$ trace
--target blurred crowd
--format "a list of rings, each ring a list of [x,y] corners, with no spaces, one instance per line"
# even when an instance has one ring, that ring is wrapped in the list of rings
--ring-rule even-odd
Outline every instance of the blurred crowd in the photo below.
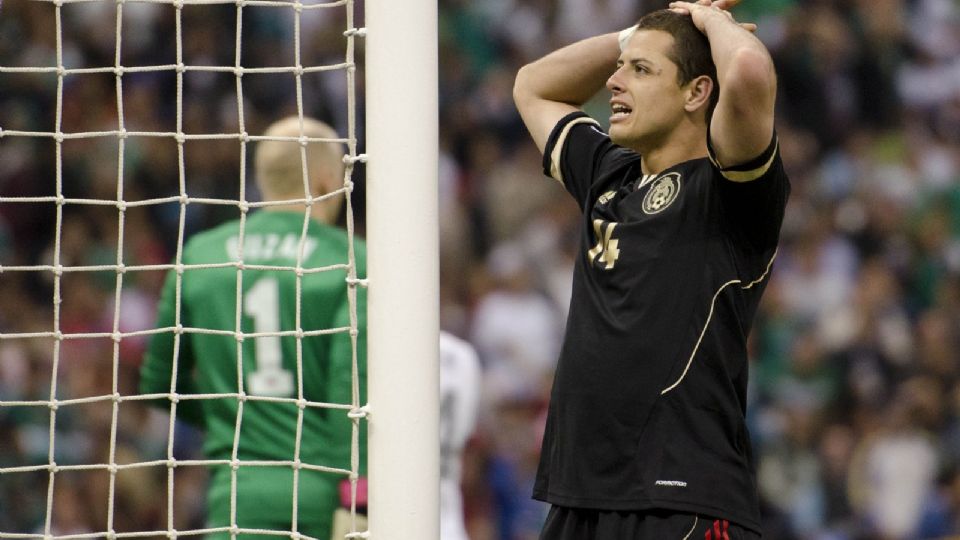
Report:
[[[772,51],[780,77],[777,132],[793,187],[777,261],[751,336],[750,424],[767,537],[776,540],[904,540],[960,536],[960,0],[746,0],[735,12],[739,19],[759,23],[758,35]],[[474,540],[535,539],[548,508],[530,498],[551,381],[569,299],[579,210],[560,186],[541,175],[540,156],[523,129],[510,97],[517,67],[566,43],[631,25],[640,14],[667,4],[657,0],[440,0],[440,97],[441,325],[474,343],[484,363],[481,422],[466,451],[463,484],[467,527]],[[177,77],[171,71],[124,74],[121,116],[114,74],[78,74],[65,77],[60,107],[55,73],[0,73],[0,126],[5,131],[52,131],[59,117],[64,133],[116,130],[147,131],[205,133],[260,133],[274,118],[297,111],[295,76],[246,74],[239,98],[233,73],[186,73],[181,116],[177,118]],[[180,216],[175,202],[127,208],[121,225],[115,205],[0,203],[0,264],[86,266],[163,264],[175,254]],[[71,198],[143,200],[179,195],[177,144],[169,137],[127,137],[96,137],[64,141],[59,167],[51,137],[0,137],[0,197],[66,196]],[[50,332],[55,319],[64,334],[150,329],[162,272],[116,272],[0,272],[0,333]],[[118,407],[116,445],[111,445],[112,401],[92,401],[58,408],[53,429],[48,406],[0,407],[0,468],[48,464],[52,431],[57,465],[142,462],[166,457],[169,419],[132,401]],[[175,470],[122,469],[113,484],[104,469],[57,472],[50,519],[53,535],[105,530],[108,514],[116,531],[166,529],[166,486],[174,484],[175,529],[202,526],[203,469],[186,467]],[[39,337],[0,341],[0,401],[28,401],[135,393],[142,338],[63,340]],[[120,59],[125,66],[174,64],[178,27],[187,65],[235,65],[236,6],[187,6],[179,28],[168,5],[126,3]],[[57,66],[58,51],[52,6],[44,2],[7,0],[0,15],[0,66]],[[66,67],[112,67],[116,61],[116,3],[65,4],[61,56]],[[182,158],[190,196],[235,199],[240,193],[241,144],[226,140],[188,141]],[[246,7],[240,61],[246,67],[293,65],[294,43],[291,10]],[[0,532],[38,532],[45,528],[48,471],[0,474]],[[304,66],[339,63],[345,54],[343,9],[305,11],[301,48]],[[339,71],[303,77],[303,110],[346,131],[346,77]],[[239,215],[235,206],[191,204],[185,218],[186,235]],[[177,458],[198,457],[198,433],[175,425]],[[608,118],[605,98],[587,106],[599,121]],[[245,196],[257,198],[251,182]]]

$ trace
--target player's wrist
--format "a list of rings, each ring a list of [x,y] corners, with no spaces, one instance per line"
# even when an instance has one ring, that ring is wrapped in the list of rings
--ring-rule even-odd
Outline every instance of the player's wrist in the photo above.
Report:
[[[622,52],[626,47],[628,45],[629,41],[638,29],[637,25],[633,25],[620,31],[618,35],[619,50]]]
[[[358,513],[362,514],[366,514],[368,502],[368,497],[367,478],[362,476],[357,479],[357,484],[355,498],[350,480],[345,478],[338,485],[338,492],[341,507],[349,509],[354,503]]]
[[[737,22],[729,12],[720,9],[716,7],[711,7],[704,10],[699,21],[695,21],[696,26],[709,38],[712,31],[731,27],[740,27]]]

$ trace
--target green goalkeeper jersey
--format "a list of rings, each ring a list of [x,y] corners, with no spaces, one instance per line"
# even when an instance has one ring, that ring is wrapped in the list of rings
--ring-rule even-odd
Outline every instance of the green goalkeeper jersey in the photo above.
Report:
[[[268,334],[297,331],[297,271],[274,267],[295,267],[300,250],[304,217],[302,213],[263,210],[252,214],[244,226],[241,273],[235,265],[184,269],[180,287],[179,323],[184,329],[178,348],[173,330],[152,337],[141,371],[141,393],[169,393],[175,367],[177,394],[237,394],[241,390],[250,396],[298,399],[300,384],[306,401],[349,405],[352,401],[352,347],[349,331],[301,337]],[[293,517],[293,468],[289,465],[242,466],[243,461],[274,462],[294,461],[298,436],[298,407],[296,403],[249,399],[242,403],[236,396],[179,400],[176,417],[201,425],[205,431],[204,454],[210,460],[231,460],[236,430],[239,424],[237,449],[236,522],[240,528],[290,530]],[[315,273],[308,270],[348,263],[348,235],[342,230],[311,220],[302,245],[302,274],[299,293],[300,328],[305,332],[346,328],[351,325],[346,268],[338,268]],[[345,409],[305,407],[299,441],[299,458],[303,464],[350,469],[352,424]],[[299,532],[324,540],[329,537],[329,521],[339,501],[336,486],[345,476],[300,469],[297,518]],[[194,236],[183,248],[183,265],[218,265],[240,261],[240,221],[233,221]],[[229,466],[213,466],[208,502],[210,527],[230,526],[231,474]],[[356,312],[358,319],[357,357],[361,405],[365,401],[366,305],[364,288],[357,288]],[[177,273],[168,273],[158,311],[158,329],[177,326]],[[364,243],[354,239],[357,277],[366,276]],[[365,466],[365,433],[361,430],[361,467]],[[157,404],[169,408],[170,402],[161,400]],[[238,341],[237,330],[246,336]],[[203,333],[210,330],[229,333]]]

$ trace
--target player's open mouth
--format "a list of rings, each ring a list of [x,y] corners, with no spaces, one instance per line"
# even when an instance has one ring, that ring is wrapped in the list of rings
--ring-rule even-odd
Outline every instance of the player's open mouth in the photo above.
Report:
[[[609,121],[614,122],[626,119],[633,110],[622,104],[612,104],[612,114]]]

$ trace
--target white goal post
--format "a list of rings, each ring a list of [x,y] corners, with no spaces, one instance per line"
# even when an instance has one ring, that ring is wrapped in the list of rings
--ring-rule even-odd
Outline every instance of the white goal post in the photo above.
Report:
[[[439,514],[438,213],[438,89],[437,4],[435,0],[367,0],[366,15],[367,221],[369,294],[368,298],[369,502],[369,537],[376,540],[418,540],[439,538]]]
[[[0,146],[22,139],[42,139],[55,149],[53,187],[39,197],[0,193],[0,205],[47,204],[56,211],[56,232],[52,248],[52,261],[20,266],[0,266],[0,278],[21,272],[53,277],[53,329],[0,329],[0,342],[45,338],[52,343],[50,382],[43,395],[25,397],[0,395],[0,414],[16,408],[48,414],[46,458],[29,463],[0,464],[0,483],[16,474],[45,473],[48,484],[33,486],[46,496],[44,524],[30,532],[0,530],[0,540],[117,539],[148,537],[199,537],[210,532],[252,533],[236,524],[236,472],[242,466],[304,468],[357,478],[359,431],[354,427],[351,470],[299,462],[304,407],[331,408],[368,422],[368,531],[359,526],[346,539],[423,540],[439,539],[439,414],[438,21],[436,0],[40,0],[52,10],[55,56],[26,58],[27,65],[0,65],[0,77],[43,76],[55,87],[55,123],[42,129],[0,126]],[[228,335],[238,340],[327,334],[350,330],[356,336],[356,312],[351,313],[351,327],[304,331],[300,326],[299,275],[333,268],[302,268],[302,252],[293,266],[269,267],[243,262],[246,211],[279,203],[247,200],[247,147],[266,140],[294,140],[247,133],[242,76],[273,74],[295,77],[297,116],[305,117],[303,75],[346,69],[348,81],[348,164],[366,161],[367,276],[362,284],[349,272],[347,282],[354,307],[357,284],[368,286],[367,395],[358,412],[354,404],[307,402],[300,393],[299,399],[247,394],[239,380],[236,393],[176,393],[177,355],[175,351],[170,393],[120,393],[120,341],[166,333]],[[126,276],[134,273],[237,266],[238,284],[245,269],[298,271],[297,331],[243,332],[240,322],[244,293],[254,303],[262,290],[237,288],[237,323],[234,329],[186,328],[179,322],[182,277],[177,280],[177,321],[174,327],[123,329],[120,298]],[[294,461],[242,461],[237,456],[243,415],[238,413],[231,461],[182,459],[174,456],[175,411],[180,399],[235,399],[241,402],[272,401],[296,403],[300,409]],[[175,530],[174,470],[225,465],[232,467],[230,528]],[[184,265],[182,260],[187,204],[235,207],[241,213],[238,261]],[[184,80],[187,74],[218,74],[235,78],[237,130],[224,133],[194,133],[184,127]],[[168,264],[133,263],[124,254],[125,212],[162,204],[180,206],[176,262]],[[116,207],[116,260],[94,266],[61,259],[64,205],[75,209]],[[63,144],[94,137],[117,143],[116,193],[78,198],[63,191]],[[111,329],[70,333],[61,329],[60,310],[63,277],[94,272],[114,273]],[[218,4],[236,4],[236,33],[223,42],[235,48],[232,65],[208,65],[184,54],[183,10]],[[79,534],[54,528],[54,496],[64,476],[90,471],[109,477],[105,516],[96,517],[106,525]],[[290,10],[295,58],[290,66],[247,67],[242,56],[243,12],[257,9]],[[177,188],[159,199],[123,193],[132,165],[124,160],[126,144],[146,137],[167,139],[178,148]],[[187,180],[184,145],[217,140],[236,141],[240,146],[238,199],[206,197]],[[56,463],[56,451],[70,444],[56,442],[58,412],[89,403],[110,407],[109,455],[73,463]],[[121,406],[159,399],[171,401],[165,457],[158,459],[116,457]],[[133,470],[161,470],[166,476],[166,507],[162,524],[141,525],[152,530],[115,530],[115,501],[124,499],[116,478]],[[62,390],[66,376],[60,373],[62,343],[87,339],[112,340],[110,393],[72,396]],[[142,31],[123,17],[128,4],[155,4],[165,9],[172,27],[175,55],[158,65],[124,65],[123,36]],[[64,79],[94,73],[114,78],[116,121],[81,131],[63,121]],[[176,117],[176,125],[145,132],[125,113],[124,76],[136,73],[165,73],[176,79],[175,93],[167,89]],[[300,57],[302,12],[343,7],[346,11],[347,59],[332,64],[304,66]],[[65,36],[77,19],[74,5],[106,6],[115,40],[112,65],[87,65],[64,53]],[[364,35],[366,155],[357,157],[354,37]],[[306,537],[298,529],[298,477],[294,472],[292,539]],[[348,203],[352,185],[349,166],[342,191]],[[354,7],[363,1],[364,19],[354,24]],[[285,538],[287,531],[251,531]],[[237,372],[242,374],[242,347],[238,347]],[[308,190],[303,199],[311,204],[327,197],[311,197]],[[353,214],[347,210],[348,231],[353,232]],[[353,377],[354,400],[359,382]],[[298,348],[298,370],[304,359]],[[307,136],[296,138],[306,148]]]

